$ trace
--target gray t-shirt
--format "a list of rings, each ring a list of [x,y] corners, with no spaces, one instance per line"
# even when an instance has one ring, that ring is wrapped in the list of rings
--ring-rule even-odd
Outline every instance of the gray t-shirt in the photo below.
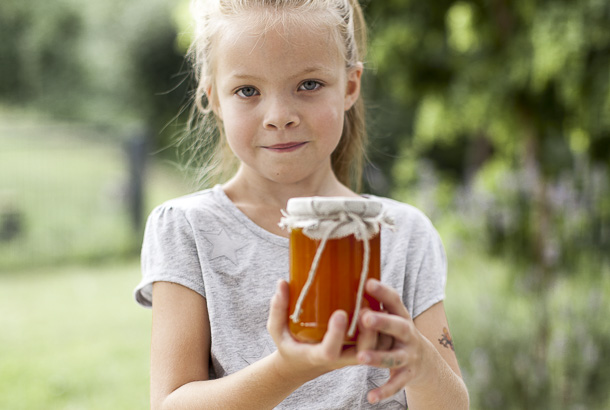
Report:
[[[277,348],[266,329],[270,301],[278,279],[288,279],[288,258],[289,240],[271,233],[258,226],[237,208],[219,186],[166,202],[152,212],[147,222],[142,251],[142,280],[135,290],[136,301],[146,307],[152,306],[152,283],[156,281],[174,282],[191,289],[205,297],[209,314],[212,344],[211,349],[210,377],[217,378],[233,373],[266,356]],[[387,214],[394,219],[397,230],[381,229],[381,280],[398,291],[410,313],[415,317],[444,298],[446,275],[446,258],[440,238],[430,221],[414,207],[386,198],[367,196],[382,202]],[[363,409],[374,408],[365,400],[368,391],[385,383],[389,374],[387,370],[364,366],[354,366],[334,371],[305,384],[282,402],[276,409]],[[374,409],[406,409],[406,394],[402,391],[377,405]]]

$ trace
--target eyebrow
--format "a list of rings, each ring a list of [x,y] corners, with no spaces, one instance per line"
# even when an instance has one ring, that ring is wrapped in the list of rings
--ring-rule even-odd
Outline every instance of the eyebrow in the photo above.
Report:
[[[291,80],[293,78],[303,77],[313,73],[321,72],[323,74],[331,74],[333,70],[330,70],[322,66],[310,66],[293,75],[290,76]],[[232,78],[244,80],[260,80],[262,79],[254,75],[247,74],[241,73],[238,71],[231,74]]]

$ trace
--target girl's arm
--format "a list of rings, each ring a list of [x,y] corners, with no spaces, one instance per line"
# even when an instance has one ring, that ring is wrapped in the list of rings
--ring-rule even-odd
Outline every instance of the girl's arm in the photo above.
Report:
[[[164,282],[156,282],[153,286],[153,313],[151,355],[151,405],[152,409],[266,409],[274,407],[296,389],[306,382],[333,369],[357,363],[354,349],[342,351],[342,343],[347,324],[347,318],[345,312],[336,312],[329,323],[329,329],[322,343],[315,345],[304,344],[294,341],[288,331],[287,321],[288,287],[286,282],[281,282],[271,304],[268,328],[278,348],[276,352],[237,372],[219,379],[209,380],[208,369],[211,343],[209,321],[205,299],[195,292],[180,285]]]
[[[384,351],[365,350],[358,353],[360,363],[390,369],[390,378],[386,384],[369,392],[369,401],[375,403],[391,396],[401,389],[405,388],[409,408],[414,410],[431,409],[439,410],[444,409],[469,409],[468,392],[462,379],[448,327],[447,320],[442,301],[436,304],[421,314],[413,321],[397,292],[377,281],[372,279],[367,282],[366,291],[382,303],[386,312],[367,311],[361,317],[361,326],[371,331],[377,331],[387,339],[389,335],[393,340],[392,347]]]

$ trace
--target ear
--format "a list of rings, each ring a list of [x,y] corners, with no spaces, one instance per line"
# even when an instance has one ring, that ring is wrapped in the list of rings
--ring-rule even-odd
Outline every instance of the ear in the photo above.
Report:
[[[218,99],[216,95],[215,91],[211,85],[207,85],[205,88],[205,92],[208,102],[209,106],[216,115],[222,120],[222,116],[220,108],[220,106],[218,103]]]
[[[344,110],[347,111],[350,109],[357,100],[360,94],[361,84],[361,79],[363,71],[363,66],[362,62],[358,62],[354,67],[348,69],[347,74],[346,88],[344,104]]]

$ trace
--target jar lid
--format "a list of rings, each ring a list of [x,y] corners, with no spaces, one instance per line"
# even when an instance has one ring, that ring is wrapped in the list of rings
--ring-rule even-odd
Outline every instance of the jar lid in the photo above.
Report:
[[[286,209],[288,214],[297,217],[323,218],[330,217],[342,212],[348,212],[359,216],[363,218],[373,218],[378,216],[382,210],[382,203],[372,199],[349,197],[297,197],[288,200]]]
[[[393,226],[392,220],[385,214],[382,203],[373,199],[346,197],[299,197],[289,199],[286,210],[280,222],[279,226],[285,229],[301,228],[303,233],[311,239],[320,239],[325,237],[333,239],[341,238],[353,234],[360,240],[367,240],[379,232],[381,226]]]

